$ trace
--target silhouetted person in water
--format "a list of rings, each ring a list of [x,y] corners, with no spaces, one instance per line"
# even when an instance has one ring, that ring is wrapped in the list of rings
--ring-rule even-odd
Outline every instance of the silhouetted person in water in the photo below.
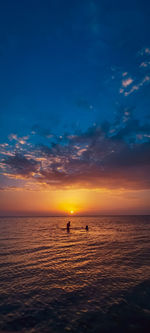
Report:
[[[87,232],[88,230],[88,226],[87,224],[85,229],[86,229]]]
[[[67,232],[71,231],[70,230],[70,221],[68,221],[67,226]]]

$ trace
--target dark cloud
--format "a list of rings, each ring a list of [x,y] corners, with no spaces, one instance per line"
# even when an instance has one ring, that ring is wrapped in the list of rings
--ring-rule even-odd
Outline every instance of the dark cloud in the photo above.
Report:
[[[40,182],[51,186],[62,187],[68,187],[107,188],[150,189],[150,123],[141,124],[138,120],[133,117],[132,113],[125,109],[122,113],[119,121],[112,123],[106,122],[101,125],[93,126],[89,128],[84,132],[80,132],[65,136],[65,141],[61,142],[58,138],[49,145],[32,146],[32,150],[21,155],[19,154],[5,158],[2,162],[12,173],[21,175],[24,177],[29,177]]]
[[[25,157],[19,154],[14,155],[16,156],[10,156],[5,159],[5,163],[11,170],[17,174],[25,176],[30,176],[32,172],[36,172],[37,171],[37,167],[39,163],[33,159],[28,159]]]
[[[133,147],[131,146],[126,145],[119,150],[121,151],[117,151],[110,155],[105,159],[105,163],[106,165],[110,165],[113,167],[119,168],[124,167],[129,167],[136,168],[140,167],[149,166],[150,164],[150,142],[144,142],[146,143],[139,144],[135,144]]]

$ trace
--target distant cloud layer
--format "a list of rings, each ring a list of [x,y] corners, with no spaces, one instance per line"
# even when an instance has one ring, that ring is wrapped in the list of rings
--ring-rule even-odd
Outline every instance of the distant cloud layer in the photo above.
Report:
[[[137,189],[150,189],[150,123],[140,123],[133,115],[131,109],[123,108],[118,114],[113,123],[107,122],[101,124],[94,125],[83,132],[76,132],[68,134],[63,134],[59,137],[50,135],[46,129],[45,136],[47,140],[47,144],[33,144],[33,137],[37,136],[35,132],[18,139],[17,134],[10,134],[8,142],[0,145],[0,151],[1,157],[0,164],[2,177],[7,180],[7,189],[10,180],[14,180],[13,189],[15,185],[16,188],[28,185],[28,189],[32,189],[36,186],[43,187],[68,188],[72,187],[81,188],[103,188],[114,189],[118,188]],[[6,182],[3,181],[2,189],[6,188]],[[44,133],[39,127],[37,132],[41,132],[44,137]],[[20,186],[18,180],[23,181]]]

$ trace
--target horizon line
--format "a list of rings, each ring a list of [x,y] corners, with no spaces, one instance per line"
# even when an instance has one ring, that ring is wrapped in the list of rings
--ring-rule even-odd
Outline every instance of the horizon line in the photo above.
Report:
[[[75,215],[0,215],[0,218],[25,218],[29,217],[34,218],[41,217],[45,218],[56,217],[72,218],[79,217],[95,217],[112,216],[150,216],[150,213],[140,213],[142,214],[134,213],[127,214],[123,213],[125,214],[91,214]]]

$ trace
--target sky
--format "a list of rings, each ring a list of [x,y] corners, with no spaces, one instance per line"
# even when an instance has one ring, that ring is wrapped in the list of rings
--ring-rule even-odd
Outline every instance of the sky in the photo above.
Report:
[[[57,215],[69,214],[71,210],[76,214],[150,214],[150,50],[150,3],[145,0],[128,1],[86,0],[78,1],[42,0],[6,0],[0,3],[0,122],[1,126],[0,135],[0,215]]]

